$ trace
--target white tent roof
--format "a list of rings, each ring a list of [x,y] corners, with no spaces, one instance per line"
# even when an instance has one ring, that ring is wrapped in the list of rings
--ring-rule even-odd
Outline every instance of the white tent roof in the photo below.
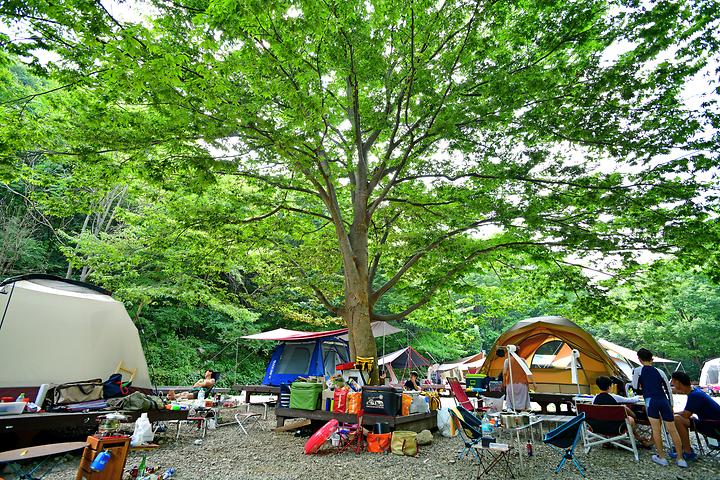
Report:
[[[151,383],[138,332],[122,303],[115,300],[107,293],[92,286],[43,275],[19,277],[2,282],[0,292],[0,387],[35,387],[45,383],[63,383],[100,378],[104,380],[115,371],[121,361],[126,368],[136,370],[133,386],[149,388]]]
[[[636,352],[628,348],[616,344],[604,339],[599,339],[598,342],[603,348],[609,351],[609,353],[614,352],[618,354],[625,359],[631,362],[637,366],[641,365],[641,363],[637,356]],[[678,365],[680,362],[659,357],[653,357],[653,363],[664,363]]]
[[[382,321],[376,321],[371,323],[371,326],[374,338],[378,338],[402,332],[403,330],[399,328],[393,326],[386,322]],[[339,336],[339,338],[348,341],[348,334]]]

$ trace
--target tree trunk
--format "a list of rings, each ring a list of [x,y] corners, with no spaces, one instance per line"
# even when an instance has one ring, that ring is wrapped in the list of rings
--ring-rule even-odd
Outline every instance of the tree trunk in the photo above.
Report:
[[[377,384],[379,380],[379,372],[377,362],[378,358],[376,345],[371,326],[369,304],[369,294],[367,286],[367,282],[358,283],[354,282],[346,282],[346,301],[344,313],[344,318],[349,327],[349,338],[351,359],[354,360],[358,357],[373,358],[374,362],[372,370],[370,374],[370,384]]]

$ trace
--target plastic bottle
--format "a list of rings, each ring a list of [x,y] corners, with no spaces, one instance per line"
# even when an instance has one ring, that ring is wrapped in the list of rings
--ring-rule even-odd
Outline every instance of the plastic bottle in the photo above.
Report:
[[[489,419],[486,413],[485,413],[482,418],[481,422],[482,430],[483,433],[490,433],[492,430]]]
[[[90,469],[93,471],[103,471],[111,457],[111,453],[106,450],[96,456],[92,463],[91,462]]]
[[[166,480],[170,478],[174,475],[175,471],[175,468],[168,468],[163,474],[161,478],[163,479],[161,480]]]
[[[198,392],[197,399],[201,402],[205,400],[205,390],[201,388]]]

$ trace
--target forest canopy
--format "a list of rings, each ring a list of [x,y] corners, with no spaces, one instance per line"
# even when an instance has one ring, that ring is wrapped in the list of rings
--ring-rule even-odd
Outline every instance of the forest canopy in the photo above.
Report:
[[[505,326],[524,315],[562,313],[600,332],[689,360],[695,367],[718,350],[713,328],[717,273],[717,85],[719,6],[713,1],[656,2],[649,6],[630,2],[436,2],[218,1],[112,3],[9,1],[1,5],[0,124],[3,244],[1,273],[48,271],[92,281],[112,289],[130,308],[166,381],[174,380],[174,351],[189,337],[197,353],[179,371],[190,372],[193,362],[231,361],[240,334],[270,325],[349,325],[352,353],[370,358],[378,354],[369,326],[372,320],[402,321],[441,361],[486,347]]]

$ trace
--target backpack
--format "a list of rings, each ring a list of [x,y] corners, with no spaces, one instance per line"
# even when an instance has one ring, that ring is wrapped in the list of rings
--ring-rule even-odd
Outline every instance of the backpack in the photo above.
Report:
[[[131,385],[131,381],[122,383],[122,374],[118,373],[113,373],[103,384],[103,398],[107,399],[125,396],[129,394],[130,392],[128,387]]]

